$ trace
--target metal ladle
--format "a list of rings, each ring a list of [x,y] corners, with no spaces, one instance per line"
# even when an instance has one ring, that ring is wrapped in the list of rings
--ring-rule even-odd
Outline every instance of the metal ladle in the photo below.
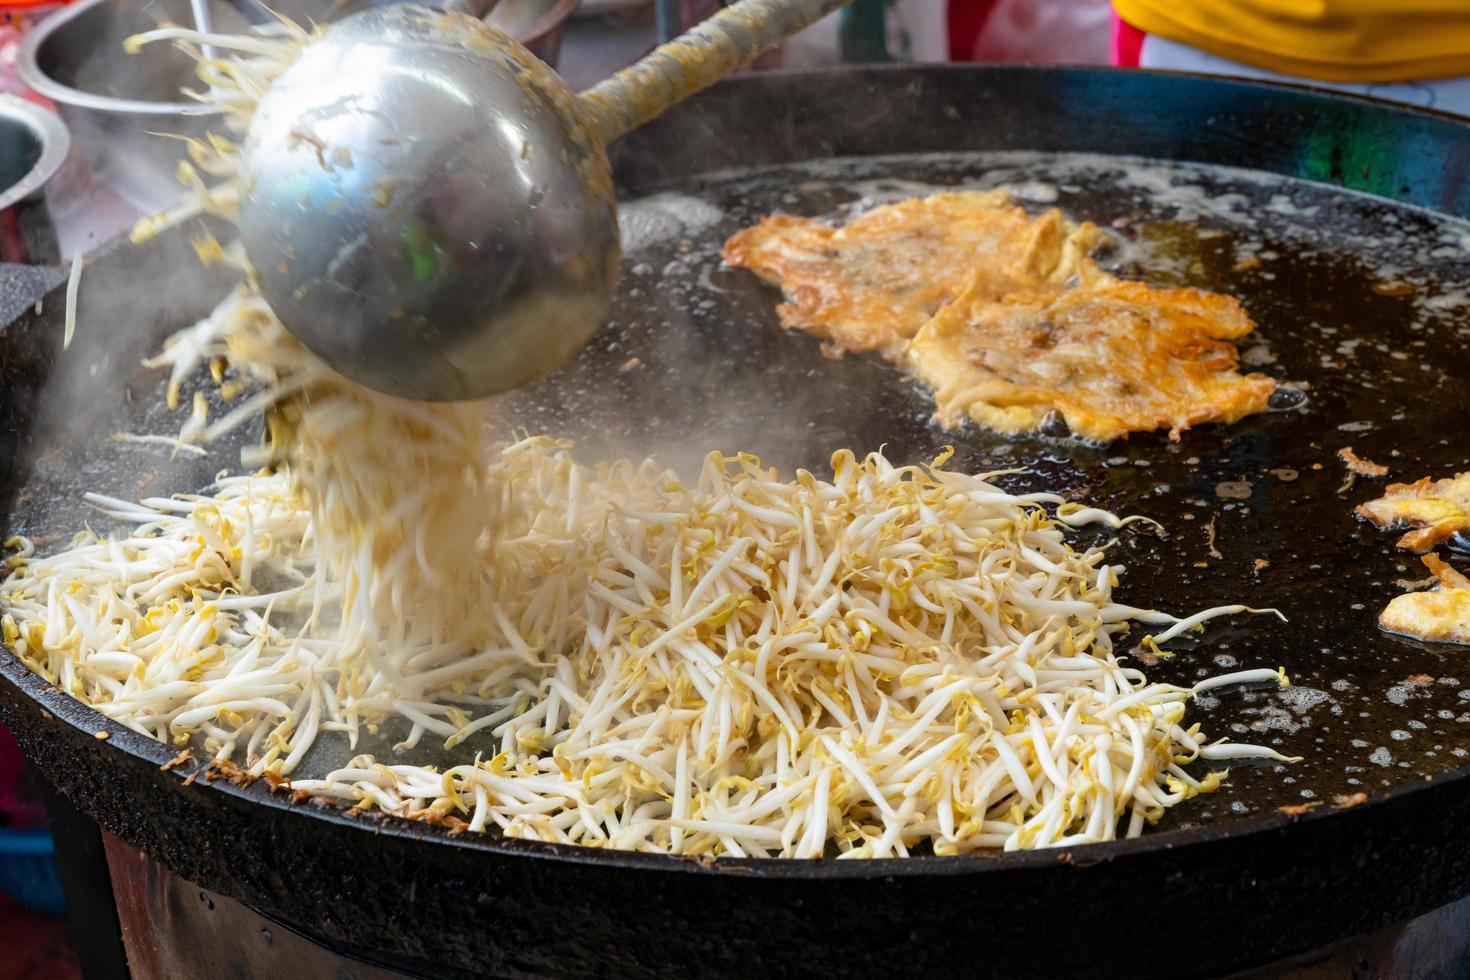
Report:
[[[478,398],[524,384],[566,361],[598,328],[614,289],[620,254],[615,198],[604,146],[849,1],[845,0],[742,0],[579,96],[572,93],[557,74],[504,34],[470,17],[413,6],[382,7],[352,15],[307,47],[262,97],[245,141],[239,229],[264,297],[292,335],[345,376],[382,392],[426,401]]]

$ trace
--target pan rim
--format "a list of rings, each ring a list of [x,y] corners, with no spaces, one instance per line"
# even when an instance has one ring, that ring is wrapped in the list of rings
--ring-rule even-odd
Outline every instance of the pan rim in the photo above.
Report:
[[[668,872],[757,875],[771,879],[832,879],[924,876],[947,877],[1069,865],[1085,867],[1166,851],[1197,847],[1228,838],[1238,843],[1286,832],[1330,818],[1345,819],[1352,813],[1470,779],[1470,765],[1435,776],[1367,793],[1365,801],[1344,807],[1322,806],[1296,815],[1273,811],[1207,824],[1148,832],[1138,837],[1062,848],[945,856],[932,855],[856,860],[757,858],[708,859],[557,844],[486,833],[454,833],[442,826],[377,812],[354,817],[338,806],[299,807],[258,779],[239,785],[226,778],[194,780],[194,785],[251,804],[299,814],[325,823],[366,833],[510,857],[530,857],[554,862]],[[17,657],[8,643],[0,643],[0,680],[17,689],[35,710],[49,713],[84,737],[105,738],[110,746],[158,769],[178,755],[170,746],[117,722],[51,684]],[[181,765],[175,777],[181,781],[189,777]],[[197,763],[201,773],[208,763]]]
[[[1363,94],[1339,90],[1305,80],[1291,82],[1238,77],[1177,69],[1129,68],[1078,63],[1026,64],[987,62],[955,62],[915,64],[899,62],[830,66],[809,69],[781,67],[761,70],[758,76],[782,78],[843,75],[858,72],[912,74],[916,71],[943,73],[947,72],[962,73],[982,70],[988,74],[1059,74],[1066,73],[1127,76],[1149,76],[1200,81],[1216,85],[1273,91],[1285,91],[1321,97],[1329,101],[1358,103],[1397,114],[1410,114],[1470,129],[1470,117],[1435,109]]]

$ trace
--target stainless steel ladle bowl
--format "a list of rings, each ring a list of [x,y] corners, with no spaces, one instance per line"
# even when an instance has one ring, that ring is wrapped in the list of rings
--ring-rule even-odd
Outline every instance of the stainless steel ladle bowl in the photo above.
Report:
[[[266,299],[293,335],[348,378],[383,392],[427,401],[477,398],[523,384],[564,362],[596,330],[611,298],[620,256],[615,202],[604,146],[847,2],[843,0],[742,0],[580,96],[512,39],[470,17],[411,5],[369,9],[337,23],[305,49],[262,98],[246,139],[240,221],[242,239]]]

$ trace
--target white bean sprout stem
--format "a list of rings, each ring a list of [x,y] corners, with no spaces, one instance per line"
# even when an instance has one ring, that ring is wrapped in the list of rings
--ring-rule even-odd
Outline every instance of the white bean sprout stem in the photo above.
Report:
[[[65,293],[64,325],[62,345],[63,351],[68,350],[75,334],[79,289],[84,258],[82,251],[78,251],[71,260]]]

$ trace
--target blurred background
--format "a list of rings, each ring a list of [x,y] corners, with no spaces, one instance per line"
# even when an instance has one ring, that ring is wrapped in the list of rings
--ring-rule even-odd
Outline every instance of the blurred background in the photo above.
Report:
[[[47,195],[60,259],[90,248],[129,226],[136,217],[164,207],[179,194],[173,172],[182,144],[157,138],[153,132],[203,132],[204,120],[184,115],[195,109],[177,94],[194,80],[190,60],[159,45],[142,57],[126,56],[119,47],[123,37],[161,24],[193,22],[189,0],[78,0],[63,6],[45,3],[0,4],[0,88],[57,111],[69,126],[73,147],[64,167],[51,180]],[[815,25],[752,67],[757,70],[884,62],[1000,61],[1104,64],[1109,56],[1109,0],[858,0],[850,8]],[[557,68],[575,89],[584,88],[639,58],[658,42],[720,9],[720,0],[502,0],[487,18]],[[374,0],[284,0],[269,7],[293,18],[334,19]],[[238,31],[264,12],[256,0],[205,0],[215,30]]]

